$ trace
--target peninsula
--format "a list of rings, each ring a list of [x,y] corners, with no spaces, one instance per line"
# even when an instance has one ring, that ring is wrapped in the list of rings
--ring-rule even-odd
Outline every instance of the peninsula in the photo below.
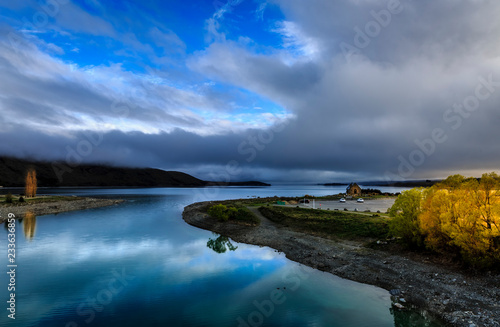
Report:
[[[20,196],[12,196],[13,200],[12,203],[6,203],[5,196],[0,196],[0,223],[6,220],[9,214],[13,214],[17,218],[23,218],[27,213],[31,213],[37,216],[62,213],[63,212],[75,211],[110,206],[116,205],[125,201],[121,199],[109,199],[71,196],[37,196],[36,198],[26,199],[22,202],[19,201]]]
[[[186,207],[183,213],[183,219],[191,225],[218,233],[239,242],[261,246],[267,246],[284,253],[291,260],[351,280],[380,287],[390,291],[394,301],[395,309],[413,306],[454,326],[497,326],[500,319],[500,296],[498,275],[489,273],[476,275],[449,262],[444,262],[430,254],[420,254],[393,249],[393,240],[381,239],[365,240],[342,235],[340,228],[334,237],[327,237],[322,230],[328,223],[315,228],[320,222],[311,221],[310,228],[305,229],[302,225],[294,224],[293,220],[280,216],[283,206],[275,203],[286,204],[288,199],[267,198],[253,200],[261,203],[255,204],[243,199],[231,201],[194,203]],[[245,206],[260,220],[260,224],[247,219],[243,221],[235,220],[221,221],[208,215],[207,209],[217,204]],[[354,214],[379,220],[379,214],[360,212],[348,212],[350,218]],[[327,210],[308,209],[314,216],[314,212],[325,214]],[[293,206],[291,210],[306,210]],[[343,214],[344,210],[334,211],[339,215]],[[378,235],[371,229],[369,235]],[[351,224],[345,230],[354,229]],[[376,199],[367,201],[385,201]],[[276,215],[269,215],[274,211]]]

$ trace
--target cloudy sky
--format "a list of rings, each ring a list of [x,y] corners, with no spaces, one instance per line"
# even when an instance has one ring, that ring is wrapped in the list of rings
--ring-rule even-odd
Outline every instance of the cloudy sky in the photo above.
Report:
[[[64,160],[73,165],[82,162],[96,162],[124,166],[150,167],[187,172],[203,179],[248,180],[303,182],[432,178],[445,177],[452,173],[474,175],[497,170],[500,164],[500,19],[500,2],[496,0],[215,0],[179,1],[175,0],[125,1],[83,0],[0,0],[0,155],[52,160]]]

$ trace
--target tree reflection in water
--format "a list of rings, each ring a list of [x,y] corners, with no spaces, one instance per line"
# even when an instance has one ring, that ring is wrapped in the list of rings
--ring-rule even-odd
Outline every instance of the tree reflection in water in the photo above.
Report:
[[[431,327],[435,327],[444,326],[437,321],[432,318],[428,316],[427,312],[420,312],[416,310],[400,310],[395,308],[391,308],[390,311],[394,318],[394,327],[418,327],[422,326]]]
[[[34,213],[29,211],[25,213],[24,218],[22,221],[23,225],[23,229],[25,237],[28,241],[30,241],[34,238],[36,227],[36,217]]]
[[[210,238],[207,243],[207,247],[218,253],[225,253],[229,248],[229,251],[234,251],[239,247],[232,245],[232,244],[229,239],[230,238],[220,235],[217,239],[213,240],[215,239]],[[215,234],[213,235],[217,235],[219,234]]]
[[[29,211],[25,213],[23,218],[19,218],[18,221],[19,224],[22,224],[25,237],[28,241],[30,241],[34,238],[36,229],[36,215],[32,212]],[[9,230],[9,224],[7,219],[6,219],[3,224],[6,231],[8,232]]]

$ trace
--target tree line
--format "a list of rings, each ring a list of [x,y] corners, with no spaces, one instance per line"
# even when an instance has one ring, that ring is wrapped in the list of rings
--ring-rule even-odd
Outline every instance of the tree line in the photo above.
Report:
[[[445,180],[429,188],[417,188],[403,192],[397,199],[389,212],[393,218],[389,225],[392,234],[400,237],[409,246],[415,248],[427,248],[439,253],[456,256],[466,263],[477,268],[500,268],[500,177],[495,173],[486,173],[479,179],[455,175],[449,177]]]

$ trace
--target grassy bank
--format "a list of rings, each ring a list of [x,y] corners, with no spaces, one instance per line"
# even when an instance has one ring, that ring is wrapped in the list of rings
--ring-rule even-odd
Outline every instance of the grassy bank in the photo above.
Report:
[[[308,209],[271,206],[259,207],[260,212],[271,221],[290,227],[297,231],[324,236],[331,238],[354,239],[385,239],[388,234],[388,219],[376,214],[369,215],[360,213],[337,211],[314,210]]]

